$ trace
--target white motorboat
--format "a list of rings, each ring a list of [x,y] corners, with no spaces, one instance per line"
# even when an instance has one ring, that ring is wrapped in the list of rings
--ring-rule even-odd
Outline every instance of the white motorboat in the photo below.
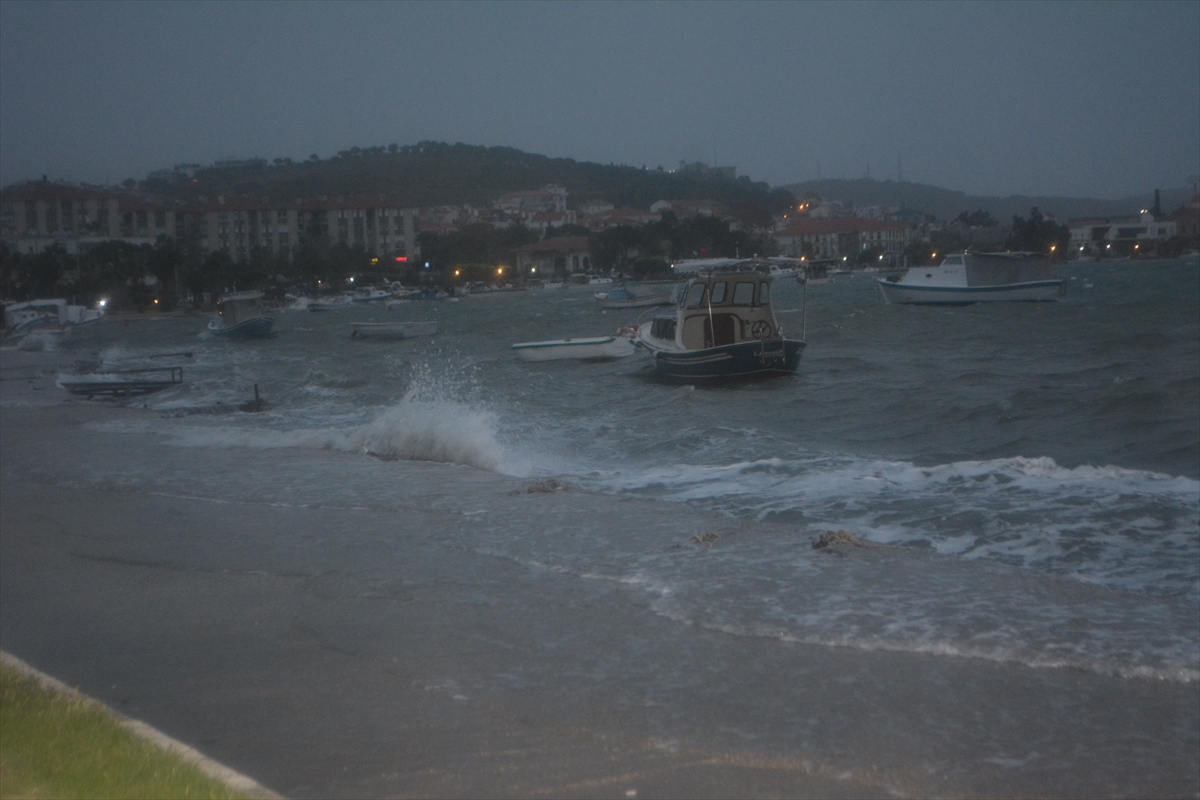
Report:
[[[222,295],[217,304],[218,316],[211,320],[208,326],[208,331],[215,336],[245,338],[264,337],[270,335],[274,319],[265,315],[263,308],[263,293],[259,291],[227,292]]]
[[[372,287],[365,287],[360,289],[349,297],[351,301],[357,303],[374,302],[388,300],[393,296],[391,292]]]
[[[594,274],[587,274],[587,281],[588,285],[610,285],[614,283],[614,278],[604,277]]]
[[[801,274],[803,269],[803,262],[799,259],[783,257],[773,257],[768,259],[768,271],[774,279],[797,276]]]
[[[402,339],[433,335],[437,333],[437,321],[399,321],[395,322],[351,322],[351,338],[381,338]]]
[[[4,307],[4,339],[15,340],[31,334],[46,335],[61,339],[67,339],[75,328],[99,322],[105,313],[102,308],[90,309],[84,306],[71,305],[62,299],[43,299],[12,304]]]
[[[565,339],[513,344],[512,348],[522,360],[533,362],[557,360],[577,360],[600,361],[626,357],[636,352],[631,330],[622,329],[612,336],[577,339]]]
[[[680,296],[675,313],[662,315],[638,327],[638,342],[653,354],[655,369],[660,375],[674,379],[697,380],[743,379],[796,373],[806,341],[785,338],[775,317],[771,303],[771,276],[768,262],[749,259],[699,273],[687,284]]]
[[[961,253],[947,256],[940,265],[909,268],[902,277],[892,276],[877,281],[886,303],[913,304],[967,304],[979,302],[1011,301],[1042,302],[1055,301],[1063,294],[1064,282],[1060,279],[1052,279],[1050,261],[1046,256],[1028,252],[1007,252],[1003,253]]]

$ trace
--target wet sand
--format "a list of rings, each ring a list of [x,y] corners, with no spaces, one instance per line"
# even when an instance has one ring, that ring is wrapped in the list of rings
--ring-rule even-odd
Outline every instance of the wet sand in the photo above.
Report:
[[[720,547],[742,536],[785,533],[668,504],[566,492],[527,492],[526,482],[479,470],[432,463],[390,462],[330,451],[172,448],[151,434],[107,433],[101,425],[142,413],[110,403],[66,402],[46,371],[69,356],[5,351],[0,363],[0,647],[123,712],[146,721],[287,797],[635,797],[1090,796],[1196,796],[1196,687],[1151,684],[1061,670],[781,642],[680,623],[655,612],[648,597],[601,576],[576,574],[535,556],[519,560],[487,546],[488,531],[522,529],[552,552],[555,536],[592,537],[597,546],[695,550],[692,535],[716,531]],[[250,478],[305,475],[319,461],[322,474],[334,468],[352,480],[385,474],[397,484],[397,500],[387,508],[322,503],[319,485],[302,505],[162,492],[152,484],[112,480],[107,465],[131,460],[169,471],[233,470]],[[885,558],[926,559],[930,555],[865,552],[817,557],[850,569],[870,569]],[[809,532],[790,532],[803,548]]]

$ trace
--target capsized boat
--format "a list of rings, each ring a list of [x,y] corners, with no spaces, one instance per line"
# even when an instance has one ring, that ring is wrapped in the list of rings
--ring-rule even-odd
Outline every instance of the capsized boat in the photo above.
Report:
[[[386,338],[399,339],[433,335],[437,333],[437,321],[399,321],[395,322],[351,322],[351,338]]]
[[[513,344],[512,348],[522,360],[533,362],[557,360],[579,360],[600,361],[626,357],[636,352],[634,340],[634,330],[623,328],[611,336],[590,338],[553,340]]]
[[[638,328],[638,342],[653,354],[655,370],[661,375],[675,379],[702,380],[736,379],[795,373],[806,341],[785,338],[776,320],[771,303],[772,276],[767,261],[747,259],[699,273],[688,282],[681,294],[674,314],[658,316]]]
[[[903,276],[891,276],[877,281],[886,303],[911,304],[967,304],[979,302],[1012,301],[1043,302],[1056,301],[1064,292],[1064,281],[1051,278],[1050,261],[1045,255],[1029,252],[997,252],[993,253],[964,253],[947,255],[940,265],[909,268]]]
[[[217,303],[218,316],[209,321],[208,331],[216,336],[239,337],[262,337],[270,334],[274,321],[272,317],[266,316],[263,310],[263,294],[260,290],[224,293]]]
[[[53,336],[59,339],[67,339],[74,328],[95,323],[105,316],[102,308],[90,309],[84,306],[68,304],[64,299],[42,299],[12,304],[4,307],[4,338],[14,340],[32,333]]]
[[[673,304],[675,300],[674,290],[641,296],[632,293],[623,285],[606,292],[593,293],[593,297],[600,309],[618,309],[641,308]]]

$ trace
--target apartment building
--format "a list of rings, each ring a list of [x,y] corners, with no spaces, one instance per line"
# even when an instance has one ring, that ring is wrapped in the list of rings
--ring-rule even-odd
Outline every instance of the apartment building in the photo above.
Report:
[[[798,257],[804,252],[806,245],[813,256],[822,258],[843,257],[855,257],[868,250],[877,249],[886,257],[894,258],[902,255],[910,240],[909,228],[902,223],[885,220],[845,217],[841,218],[801,219],[792,221],[774,234],[775,241],[780,246],[782,255]]]
[[[99,188],[41,181],[18,185],[0,193],[0,238],[17,252],[29,254],[41,252],[58,244],[74,255],[83,246],[106,240],[121,240],[136,244],[153,243],[161,236],[176,236],[178,221],[176,210],[166,205],[147,202],[130,194]]]

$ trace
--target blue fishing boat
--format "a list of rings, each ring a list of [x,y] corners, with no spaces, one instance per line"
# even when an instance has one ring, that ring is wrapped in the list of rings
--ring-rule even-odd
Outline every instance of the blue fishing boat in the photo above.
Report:
[[[209,321],[208,330],[213,336],[248,338],[268,336],[271,332],[274,321],[272,317],[266,316],[263,309],[263,293],[259,291],[228,292],[222,295],[217,304],[218,316]]]
[[[746,260],[698,274],[682,290],[674,314],[659,316],[638,328],[638,343],[652,353],[656,370],[660,375],[675,379],[698,380],[742,379],[795,373],[806,341],[785,338],[776,320],[771,303],[772,276],[769,261]]]

